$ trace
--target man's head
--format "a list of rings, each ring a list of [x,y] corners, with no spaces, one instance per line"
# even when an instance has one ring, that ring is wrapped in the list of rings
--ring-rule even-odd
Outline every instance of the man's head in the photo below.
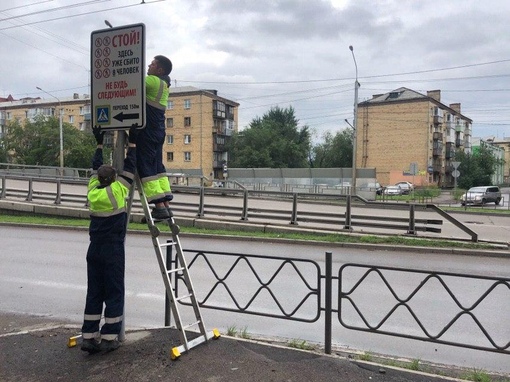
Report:
[[[155,56],[148,68],[147,74],[149,75],[164,76],[168,76],[172,70],[172,64],[171,60],[166,57],[162,55],[157,55],[159,56]]]
[[[101,166],[100,166],[97,173],[98,175],[98,179],[101,185],[105,187],[108,186],[115,181],[116,177],[116,171],[114,167],[110,165],[103,165]]]

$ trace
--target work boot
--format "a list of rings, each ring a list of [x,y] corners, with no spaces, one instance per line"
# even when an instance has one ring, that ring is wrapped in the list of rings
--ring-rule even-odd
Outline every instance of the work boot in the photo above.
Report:
[[[153,207],[151,214],[153,219],[156,220],[165,220],[170,218],[170,216],[166,208],[159,208],[155,207],[154,209]]]
[[[94,354],[100,352],[101,350],[101,343],[95,339],[83,339],[82,343],[81,348],[82,351],[86,351],[90,354]]]
[[[105,351],[106,352],[110,352],[115,350],[119,348],[120,347],[120,343],[117,338],[113,340],[102,340],[101,345],[101,350]]]

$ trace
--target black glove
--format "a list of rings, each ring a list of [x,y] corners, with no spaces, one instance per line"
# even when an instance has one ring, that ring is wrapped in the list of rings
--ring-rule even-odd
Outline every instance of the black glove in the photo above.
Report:
[[[98,145],[102,145],[104,140],[104,136],[105,132],[103,131],[102,130],[101,126],[94,126],[92,129],[92,131]]]
[[[135,127],[131,127],[129,130],[129,134],[128,141],[129,143],[136,144],[136,142],[138,134],[138,129]]]

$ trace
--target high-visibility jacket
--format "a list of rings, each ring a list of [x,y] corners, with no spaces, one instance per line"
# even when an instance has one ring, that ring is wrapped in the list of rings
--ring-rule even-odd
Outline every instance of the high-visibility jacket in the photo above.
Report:
[[[167,105],[169,93],[169,88],[167,82],[158,76],[148,75],[146,78],[146,128],[140,131],[137,140],[137,147],[138,153],[137,160],[138,172],[140,176],[145,194],[149,203],[154,203],[170,199],[171,195],[170,183],[166,174],[166,170],[162,162],[164,140],[166,135],[165,130],[165,112]]]
[[[123,240],[125,236],[126,224],[126,200],[134,178],[136,158],[136,148],[129,148],[124,163],[124,169],[118,178],[108,186],[104,187],[98,182],[97,169],[103,164],[102,155],[102,149],[97,148],[93,160],[93,173],[89,181],[87,197],[89,203],[89,207],[91,219],[89,230],[90,237],[92,241],[99,240]]]

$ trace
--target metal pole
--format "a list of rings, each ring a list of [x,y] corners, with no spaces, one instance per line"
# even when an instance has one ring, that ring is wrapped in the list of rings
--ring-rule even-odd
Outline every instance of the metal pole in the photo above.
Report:
[[[325,255],[325,340],[325,354],[331,354],[332,336],[332,252],[326,252]]]
[[[62,176],[64,173],[64,158],[63,137],[63,109],[60,104],[59,123],[60,144],[60,172]]]
[[[353,147],[352,170],[352,190],[351,195],[356,195],[356,167],[357,145],[357,127],[358,127],[357,123],[358,117],[357,119],[358,105],[358,90],[360,85],[358,81],[358,71],[357,64],[353,50],[353,46],[352,45],[348,47],[351,51],[355,66],[355,79],[354,90],[355,88],[354,97],[354,116],[353,123],[354,121],[353,132]]]

